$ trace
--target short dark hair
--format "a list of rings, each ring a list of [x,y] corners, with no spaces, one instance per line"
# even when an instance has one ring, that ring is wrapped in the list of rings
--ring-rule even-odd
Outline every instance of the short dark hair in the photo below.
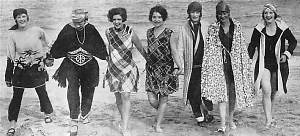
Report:
[[[168,14],[166,9],[162,6],[161,5],[157,5],[153,7],[150,9],[149,18],[149,20],[152,21],[152,17],[154,12],[157,12],[161,14],[163,21],[164,21],[168,18]]]
[[[14,9],[13,12],[13,19],[14,17],[15,21],[17,16],[22,14],[26,14],[27,18],[27,21],[29,21],[29,17],[26,9],[22,8],[16,8],[18,9]]]
[[[127,19],[127,13],[125,8],[117,7],[119,8],[113,8],[109,10],[107,16],[110,22],[113,22],[113,16],[116,15],[120,15],[122,18],[122,22],[125,22]]]
[[[202,7],[201,3],[197,2],[198,1],[194,1],[192,2],[188,5],[187,14],[190,14],[192,12],[200,12],[202,17]]]

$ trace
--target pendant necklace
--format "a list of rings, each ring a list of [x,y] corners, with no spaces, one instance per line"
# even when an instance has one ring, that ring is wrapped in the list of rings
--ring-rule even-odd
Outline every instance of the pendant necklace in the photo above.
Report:
[[[78,36],[77,30],[75,29],[77,39],[80,44],[83,45],[85,41],[85,27],[83,27],[83,41],[81,42]]]

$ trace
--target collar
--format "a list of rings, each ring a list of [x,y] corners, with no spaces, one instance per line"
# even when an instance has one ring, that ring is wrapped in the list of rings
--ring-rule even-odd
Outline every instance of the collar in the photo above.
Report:
[[[275,22],[279,28],[280,29],[283,31],[287,29],[288,27],[288,26],[282,19],[278,18],[275,20]],[[262,32],[262,29],[265,28],[265,25],[263,21],[259,23],[255,26],[255,30],[256,29],[260,32]]]

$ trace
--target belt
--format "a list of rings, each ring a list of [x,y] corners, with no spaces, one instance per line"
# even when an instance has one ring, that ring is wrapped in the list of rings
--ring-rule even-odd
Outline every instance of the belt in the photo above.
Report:
[[[93,56],[89,53],[81,48],[80,48],[76,50],[71,52],[68,52],[67,57],[69,59],[74,63],[80,66],[82,66],[89,62],[91,59],[92,61]]]

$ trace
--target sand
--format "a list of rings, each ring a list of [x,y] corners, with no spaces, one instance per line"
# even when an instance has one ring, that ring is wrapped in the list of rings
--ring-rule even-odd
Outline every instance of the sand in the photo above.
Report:
[[[131,95],[131,106],[129,129],[133,136],[218,136],[223,134],[215,132],[218,126],[220,120],[217,105],[215,105],[213,113],[215,120],[211,123],[205,125],[205,127],[199,127],[193,118],[191,109],[189,105],[184,106],[182,96],[182,89],[175,93],[169,96],[168,106],[162,126],[164,133],[155,133],[152,127],[156,113],[156,111],[150,107],[144,90],[145,72],[144,73],[145,64],[144,60],[138,59],[136,61],[141,73],[141,78],[139,84],[139,92]],[[300,56],[296,56],[290,59],[290,75],[288,83],[288,93],[276,99],[274,111],[274,116],[277,122],[277,126],[270,129],[264,129],[264,116],[261,101],[261,95],[257,96],[257,101],[254,106],[242,111],[237,111],[234,117],[237,124],[237,130],[229,130],[223,135],[234,136],[300,136],[300,62]],[[68,136],[69,109],[68,108],[66,94],[66,88],[61,88],[57,87],[57,83],[51,79],[47,84],[47,89],[49,96],[54,108],[54,119],[53,123],[45,124],[43,118],[43,114],[40,112],[39,101],[35,92],[33,89],[26,89],[23,99],[18,122],[17,136]],[[80,124],[78,136],[121,136],[120,130],[118,129],[118,125],[120,118],[115,102],[114,94],[110,92],[108,86],[102,88],[102,81],[96,89],[91,113],[90,117],[91,121],[89,124]],[[7,113],[8,106],[12,95],[12,88],[6,87],[5,83],[2,79],[0,82],[0,123],[0,136],[5,135],[8,128]],[[102,79],[106,68],[106,62],[98,60],[100,66],[100,79]],[[56,60],[53,67],[48,68],[49,75],[53,75],[54,71],[58,68],[61,60]],[[1,66],[0,77],[4,77],[6,61],[1,61]],[[1,60],[5,60],[5,57],[0,57]]]

